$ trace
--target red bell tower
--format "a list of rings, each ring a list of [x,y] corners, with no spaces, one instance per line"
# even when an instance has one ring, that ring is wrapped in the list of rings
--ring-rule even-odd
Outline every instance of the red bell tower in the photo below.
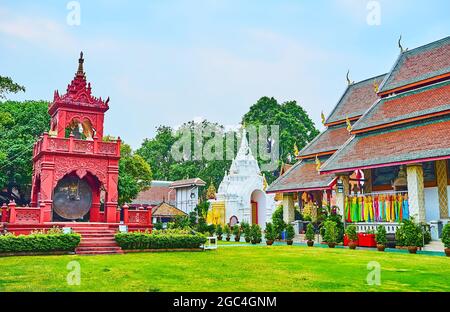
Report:
[[[62,221],[80,221],[117,223],[118,193],[118,164],[120,157],[120,138],[107,142],[103,140],[103,131],[104,115],[108,108],[109,97],[106,101],[91,95],[91,85],[87,82],[83,67],[84,60],[81,52],[78,67],[75,77],[68,86],[66,94],[61,95],[55,90],[53,102],[49,106],[48,112],[51,116],[50,132],[43,134],[35,144],[33,153],[32,206],[41,208],[43,222]]]

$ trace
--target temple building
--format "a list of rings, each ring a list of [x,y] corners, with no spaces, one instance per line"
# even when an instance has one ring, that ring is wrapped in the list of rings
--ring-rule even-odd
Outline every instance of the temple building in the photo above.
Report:
[[[378,91],[378,98],[357,122],[351,127],[351,138],[321,166],[320,173],[324,176],[335,175],[342,185],[343,192],[339,194],[340,200],[340,208],[344,211],[347,222],[386,222],[397,223],[405,218],[413,217],[417,222],[446,223],[449,218],[448,185],[449,181],[450,137],[450,36],[440,40],[408,51],[403,49],[392,69],[384,79]],[[349,188],[349,177],[357,170],[364,171],[365,189],[354,192]],[[433,239],[437,239],[439,232],[435,231]]]
[[[237,154],[230,167],[229,173],[226,173],[218,189],[215,199],[210,200],[211,204],[211,208],[208,214],[208,222],[215,224],[228,224],[233,225],[244,221],[253,224],[258,224],[265,229],[265,223],[270,222],[272,214],[275,208],[275,195],[265,193],[267,185],[265,178],[261,172],[257,161],[253,155],[248,143],[245,129],[243,129],[240,147]]]
[[[106,237],[119,228],[121,222],[128,226],[129,230],[151,229],[151,210],[142,209],[138,210],[130,209],[127,205],[122,212],[118,204],[118,185],[120,150],[121,140],[104,137],[104,117],[109,108],[109,97],[105,100],[93,96],[91,85],[85,77],[83,52],[78,61],[78,68],[73,79],[68,85],[65,95],[55,90],[53,100],[49,105],[48,112],[51,117],[50,130],[42,134],[33,147],[33,165],[31,199],[31,206],[19,207],[12,201],[2,207],[2,223],[8,231],[17,234],[27,234],[37,229],[46,229],[54,226],[71,228],[81,233],[84,239],[86,228],[104,233]],[[79,252],[91,253],[96,252],[118,252],[118,246],[104,246],[100,243],[93,247],[84,245],[86,242],[82,240]]]
[[[439,238],[441,225],[449,221],[449,207],[448,194],[450,182],[449,176],[450,142],[448,134],[450,130],[450,36],[435,42],[410,50],[401,49],[401,53],[389,73],[357,83],[351,82],[338,103],[324,123],[327,129],[318,136],[298,153],[299,161],[267,189],[271,193],[282,193],[285,222],[291,222],[294,217],[294,196],[297,192],[302,212],[309,212],[311,201],[315,211],[322,205],[336,206],[346,223],[355,223],[359,231],[373,230],[378,225],[383,225],[393,234],[402,220],[413,218],[417,222],[431,224],[433,240]]]
[[[297,155],[298,162],[281,175],[278,179],[271,184],[267,190],[268,193],[276,193],[278,198],[282,194],[284,218],[285,222],[290,222],[294,220],[294,201],[298,199],[298,205],[304,216],[309,216],[314,220],[317,216],[319,210],[326,206],[333,207],[336,203],[336,187],[337,177],[333,174],[319,174],[319,165],[327,160],[350,138],[349,125],[358,120],[377,98],[376,88],[382,81],[385,75],[381,75],[355,83],[348,80],[348,86],[328,118],[323,120],[326,130],[321,133],[301,150]],[[360,172],[353,177],[361,176]]]

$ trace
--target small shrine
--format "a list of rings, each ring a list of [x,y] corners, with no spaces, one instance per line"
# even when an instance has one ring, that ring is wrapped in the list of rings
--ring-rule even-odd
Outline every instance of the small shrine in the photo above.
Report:
[[[265,178],[262,174],[258,165],[257,161],[253,155],[249,146],[245,129],[242,129],[242,138],[239,150],[235,158],[232,162],[229,172],[226,172],[224,177],[218,189],[215,199],[210,200],[211,204],[211,208],[208,214],[208,222],[215,224],[228,224],[232,225],[244,221],[253,224],[257,224],[264,228],[266,222],[270,222],[275,206],[274,194],[266,194],[265,190],[267,186]]]

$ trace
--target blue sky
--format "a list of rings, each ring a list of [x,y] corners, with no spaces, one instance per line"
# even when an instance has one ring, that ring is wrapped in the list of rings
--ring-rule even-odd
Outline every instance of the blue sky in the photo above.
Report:
[[[320,111],[329,114],[346,87],[345,73],[350,69],[351,80],[359,81],[389,71],[399,53],[396,40],[402,33],[404,46],[411,48],[448,36],[450,28],[450,2],[446,0],[415,1],[411,0],[379,1],[381,12],[381,24],[373,27],[367,23],[367,17],[371,12],[367,7],[368,0],[316,0],[312,1],[254,0],[228,1],[224,0],[152,1],[92,0],[79,1],[81,10],[80,26],[69,26],[66,21],[69,11],[66,7],[68,1],[26,1],[0,0],[0,74],[9,76],[27,87],[27,93],[8,97],[14,99],[40,99],[51,100],[55,89],[64,91],[76,71],[78,55],[81,49],[85,54],[85,68],[88,79],[92,83],[94,95],[111,98],[109,111],[105,121],[106,133],[121,137],[135,148],[139,146],[144,138],[153,136],[159,124],[175,126],[189,120],[202,118],[228,125],[238,124],[243,114],[262,96],[274,96],[278,101],[295,100],[304,107],[320,128]]]

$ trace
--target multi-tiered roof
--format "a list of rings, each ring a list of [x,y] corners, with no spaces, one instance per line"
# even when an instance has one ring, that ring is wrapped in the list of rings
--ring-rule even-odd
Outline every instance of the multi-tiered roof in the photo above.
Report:
[[[298,158],[301,159],[293,167],[280,177],[268,188],[267,192],[291,192],[317,190],[326,190],[332,188],[336,179],[335,175],[319,174],[316,162],[316,157],[322,162],[326,161],[333,154],[350,138],[350,134],[347,128],[347,121],[357,121],[371,105],[377,100],[377,96],[376,91],[386,75],[381,75],[355,83],[350,83],[342,96],[325,122],[326,130],[321,133],[299,152]]]
[[[401,53],[393,68],[383,81],[378,94],[380,98],[353,126],[350,139],[321,167],[321,173],[326,174],[363,169],[450,158],[450,79],[450,36],[440,40],[412,50]]]

